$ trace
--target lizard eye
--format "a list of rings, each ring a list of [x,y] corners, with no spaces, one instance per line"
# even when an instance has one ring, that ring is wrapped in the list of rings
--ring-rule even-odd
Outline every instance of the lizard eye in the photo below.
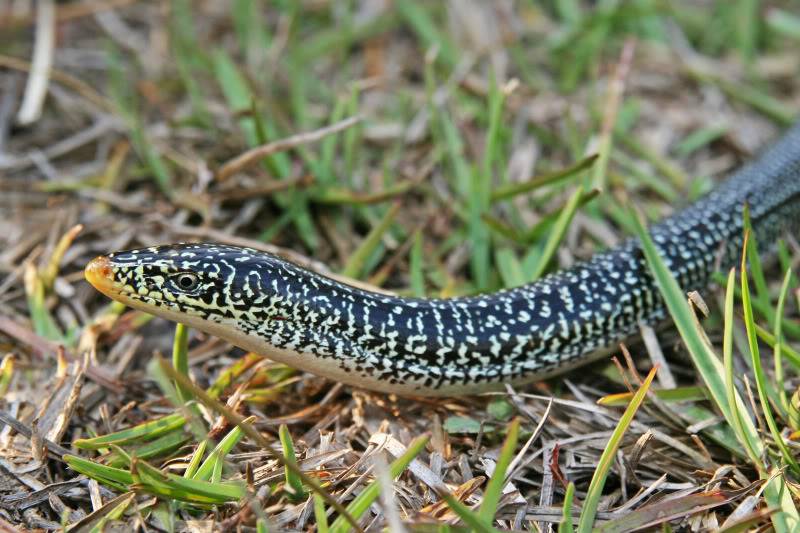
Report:
[[[182,292],[191,292],[199,286],[200,280],[196,274],[190,273],[181,273],[173,276],[171,279],[175,287]]]

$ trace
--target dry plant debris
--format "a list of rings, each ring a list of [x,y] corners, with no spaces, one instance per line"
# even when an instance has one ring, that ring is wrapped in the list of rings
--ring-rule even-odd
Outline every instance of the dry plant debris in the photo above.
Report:
[[[793,235],[779,245],[778,260],[761,265],[751,256],[752,288],[733,282],[693,297],[695,307],[708,305],[703,325],[722,364],[723,331],[733,338],[718,382],[698,372],[695,349],[705,349],[697,329],[680,327],[692,311],[679,293],[672,311],[680,329],[642,330],[643,341],[621,346],[617,357],[556,379],[497,394],[449,399],[401,398],[356,390],[284,367],[211,338],[109,303],[83,281],[82,268],[94,256],[118,249],[189,240],[217,241],[267,250],[332,276],[400,294],[446,296],[490,291],[527,282],[636,233],[626,205],[634,204],[652,221],[698,196],[788,125],[800,108],[799,14],[792,0],[480,2],[476,0],[151,2],[131,0],[0,1],[0,356],[0,526],[5,532],[32,529],[185,531],[270,530],[574,530],[790,531],[796,528],[799,381],[797,277],[798,247]],[[752,428],[729,424],[731,413],[713,400],[715,386],[735,382],[734,395]],[[189,380],[162,359],[169,354],[188,365]]]

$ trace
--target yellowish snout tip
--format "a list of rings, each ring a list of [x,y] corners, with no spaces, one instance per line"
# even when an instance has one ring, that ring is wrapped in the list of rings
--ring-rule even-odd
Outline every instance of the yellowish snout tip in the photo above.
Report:
[[[105,293],[110,289],[112,282],[112,270],[109,259],[104,256],[99,256],[91,261],[85,268],[84,273],[86,280],[98,290]]]

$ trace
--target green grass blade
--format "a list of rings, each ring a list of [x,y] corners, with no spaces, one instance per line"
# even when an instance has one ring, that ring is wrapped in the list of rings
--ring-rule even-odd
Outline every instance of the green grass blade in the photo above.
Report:
[[[358,247],[350,256],[342,271],[342,275],[354,278],[358,278],[364,273],[365,265],[370,257],[379,246],[384,235],[390,228],[400,210],[400,204],[396,203],[389,208],[381,219],[371,230]]]
[[[300,479],[292,469],[285,468],[285,479],[288,489],[287,493],[290,500],[297,502],[304,500],[306,495]],[[279,428],[279,438],[281,443],[284,456],[287,462],[298,465],[298,463],[292,439],[287,426],[282,423]]]
[[[746,251],[750,267],[749,271],[754,281],[756,298],[762,302],[765,306],[770,306],[770,297],[766,279],[758,252],[758,243],[752,229],[749,206],[746,203],[743,210],[744,225],[744,229],[748,234],[747,247]]]
[[[211,483],[219,483],[221,480],[224,463],[224,459],[223,455],[219,452],[212,452],[211,457],[214,458],[212,471],[210,479]]]
[[[662,389],[651,391],[660,400],[666,402],[676,402],[701,401],[707,399],[707,389],[703,387],[693,386],[685,386],[672,389]],[[629,403],[634,393],[628,392],[623,393],[609,394],[597,400],[598,405],[607,406],[623,406]]]
[[[755,254],[755,249],[748,249],[748,253],[742,258],[742,274],[741,279],[742,303],[748,342],[762,413],[772,436],[781,453],[785,462],[796,474],[800,473],[800,467],[793,457],[781,434],[774,417],[767,393],[766,376],[762,367],[757,337],[754,326],[755,322],[751,302],[750,292],[746,267],[748,256]],[[776,335],[778,342],[780,342],[780,337]],[[780,319],[775,321],[780,324]]]
[[[139,458],[146,459],[162,456],[177,449],[188,441],[189,436],[181,431],[173,431],[137,447],[133,450],[125,453],[124,455],[118,453],[116,457],[111,458],[106,462],[110,466],[129,466],[130,462],[126,459],[125,455],[134,455]],[[118,445],[111,444],[112,449],[121,450]]]
[[[768,323],[773,324],[776,319],[775,311],[770,301],[764,301],[760,299],[753,299],[751,303],[755,311],[765,318]],[[788,320],[784,318],[783,320],[782,327],[787,337],[800,339],[800,326],[794,321]],[[740,287],[735,287],[737,297],[741,297],[740,291]],[[714,277],[719,280],[720,276],[716,275]]]
[[[334,166],[334,158],[337,152],[337,146],[340,136],[337,134],[327,136],[321,142],[320,151],[320,155],[314,166],[316,176],[320,184],[324,186],[328,186],[335,180],[335,176],[333,172]],[[336,103],[329,119],[329,124],[334,124],[340,121],[344,118],[349,100],[348,98],[339,98]]]
[[[727,403],[727,407],[730,414],[728,420],[737,437],[737,439],[751,461],[758,461],[758,458],[745,431],[744,417],[747,417],[748,424],[752,425],[749,415],[745,409],[741,409],[735,385],[735,380],[733,360],[733,330],[734,322],[733,318],[734,300],[735,270],[733,267],[729,273],[726,292],[724,311],[723,356],[723,364],[725,372],[725,383]]]
[[[344,132],[343,149],[343,183],[348,186],[352,186],[353,182],[352,178],[357,160],[360,150],[362,146],[361,141],[363,132],[360,123],[348,129]],[[350,92],[346,114],[349,116],[355,116],[360,114],[360,98],[361,91],[358,84],[352,84]]]
[[[95,450],[107,447],[111,444],[115,444],[121,446],[153,439],[180,428],[184,425],[186,420],[184,416],[179,414],[171,414],[159,419],[143,423],[128,429],[97,437],[86,439],[78,439],[73,442],[73,446],[80,449]]]
[[[580,201],[584,194],[582,186],[574,192],[561,212],[552,228],[540,257],[533,271],[532,279],[539,279],[545,272],[548,266],[554,257],[559,245],[565,234],[578,208]]]
[[[69,455],[64,455],[62,458],[67,465],[74,470],[98,481],[107,484],[123,491],[129,490],[126,488],[133,483],[133,478],[127,470],[109,467],[77,456]]]
[[[380,484],[379,480],[375,479],[347,506],[348,513],[357,521],[363,514],[378,497],[380,493]],[[428,441],[428,436],[420,436],[413,440],[408,447],[405,453],[393,461],[389,468],[390,477],[393,479],[399,476],[407,467],[411,462],[424,448]],[[329,529],[334,533],[345,533],[352,528],[340,515],[333,523]]]
[[[8,353],[4,356],[0,365],[0,400],[2,400],[6,395],[12,379],[14,375],[15,361],[13,354]]]
[[[544,239],[544,235],[549,235],[558,219],[563,213],[565,206],[560,206],[543,216],[541,220],[528,230],[524,234],[521,239],[514,239],[526,244],[539,244],[539,241]],[[599,190],[593,189],[588,191],[583,192],[578,203],[578,209],[586,205],[600,194]],[[525,268],[531,268],[530,264]]]
[[[153,179],[158,187],[164,195],[175,201],[175,192],[173,188],[173,177],[169,167],[166,163],[157,149],[153,144],[142,126],[136,119],[135,122],[131,127],[130,135],[134,145],[151,173]]]
[[[180,323],[176,323],[173,344],[172,359],[174,368],[182,374],[188,376],[189,374],[188,351],[188,345],[189,327]],[[184,403],[192,398],[189,393],[176,384],[176,388],[179,397]]]
[[[784,239],[780,239],[777,244],[777,256],[779,261],[780,267],[782,271],[792,270],[793,260],[791,253]],[[790,287],[793,289],[797,288],[798,284],[798,277],[791,275]]]
[[[207,391],[211,397],[216,398],[226,389],[233,384],[235,380],[255,365],[265,359],[261,356],[253,353],[249,353],[238,359],[229,367],[222,371],[218,377]]]
[[[135,492],[127,492],[109,501],[104,505],[77,523],[70,527],[66,528],[65,533],[79,532],[98,533],[104,533],[112,528],[107,527],[109,521],[119,520],[130,505],[136,498]]]
[[[574,497],[575,486],[573,482],[569,482],[566,489],[563,506],[562,519],[558,526],[558,533],[573,533],[574,529],[572,517],[572,505]]]
[[[287,466],[281,454],[276,453],[271,449],[270,444],[262,435],[249,424],[243,424],[245,418],[224,405],[194,384],[186,377],[177,372],[163,358],[155,357],[154,364],[165,377],[176,380],[189,389],[201,404],[225,417],[230,422],[241,426],[243,432],[257,444],[269,455],[281,465]],[[324,498],[329,505],[336,509],[340,517],[345,519],[356,531],[363,531],[344,506],[323,489],[317,481],[297,470],[298,474],[307,486]]]
[[[212,451],[207,458],[201,465],[190,479],[200,480],[204,481],[210,479],[215,464],[222,461],[225,456],[236,446],[243,436],[242,428],[238,424],[228,432]],[[243,423],[251,423],[256,419],[253,415],[244,420]]]
[[[366,192],[360,192],[345,188],[333,186],[329,186],[324,189],[314,193],[313,198],[314,202],[318,204],[331,205],[366,205],[382,203],[405,195],[414,188],[415,184],[409,181],[404,181],[388,186],[381,190]]]
[[[778,343],[774,335],[764,328],[757,324],[756,325],[756,332],[760,339],[774,349],[777,345],[781,351],[782,357],[787,357],[787,362],[794,366],[795,370],[800,371],[800,352],[791,347],[788,343]]]
[[[787,268],[781,288],[776,309],[776,319],[774,323],[774,337],[776,340],[773,347],[774,371],[776,388],[780,406],[783,416],[787,416],[789,403],[786,393],[784,375],[782,351],[783,343],[782,326],[784,313],[785,303],[789,290],[792,277],[792,270]]]
[[[367,20],[360,24],[354,24],[349,21],[319,27],[315,33],[306,36],[307,38],[295,42],[293,46],[297,48],[293,55],[295,63],[301,65],[309,63],[327,54],[344,51],[360,41],[365,41],[374,36],[389,34],[393,27],[397,25],[399,18],[395,12],[390,12],[376,17],[365,17]],[[303,5],[296,2],[287,2],[283,5],[289,8]]]
[[[138,476],[143,488],[156,494],[160,494],[184,501],[198,503],[222,503],[241,500],[246,494],[246,489],[243,482],[209,482],[186,478],[169,473],[165,473],[143,461],[135,460],[132,466],[132,475]]]
[[[265,144],[279,135],[273,122],[267,120],[268,115],[262,116],[256,97],[236,64],[225,51],[218,49],[211,56],[214,75],[221,89],[228,105],[234,113],[241,115],[238,122],[248,146],[253,147]],[[301,194],[283,195],[279,194],[275,196],[276,202],[284,209],[285,213],[297,228],[298,234],[309,248],[315,249],[318,239],[314,225],[307,208],[305,196]],[[290,174],[290,161],[285,152],[278,152],[265,156],[264,161],[265,167],[280,178],[285,179]]]
[[[511,226],[487,212],[482,215],[482,219],[488,228],[497,235],[505,239],[522,244],[526,243],[525,236],[515,228]]]
[[[498,504],[507,481],[506,478],[507,469],[513,458],[518,440],[520,421],[516,417],[509,425],[506,438],[499,454],[495,469],[487,485],[478,513],[479,518],[486,524],[489,525],[493,523]]]
[[[675,279],[661,258],[651,238],[639,217],[632,213],[632,221],[640,240],[645,257],[672,317],[695,365],[704,380],[715,403],[731,426],[736,423],[732,415],[726,384],[723,377],[725,373],[721,363],[711,348],[706,337],[701,334],[701,330]],[[758,461],[753,464],[760,472],[762,479],[769,479],[763,491],[768,505],[783,508],[782,512],[771,515],[772,522],[776,531],[780,533],[794,531],[793,526],[800,526],[800,517],[794,505],[788,505],[785,495],[789,490],[782,475],[769,477],[763,471],[762,464]],[[764,450],[764,446],[750,417],[741,417],[743,437],[746,442],[745,449],[752,449],[754,457],[761,457]],[[745,405],[735,390],[733,402],[736,413],[747,413]]]
[[[184,473],[184,477],[189,478],[193,478],[197,471],[204,456],[209,440],[202,440],[197,446],[191,457],[186,469]]]
[[[576,26],[582,17],[581,4],[578,0],[562,0],[552,4],[556,12],[561,19],[568,23],[569,26]]]
[[[468,219],[467,230],[469,235],[470,251],[470,264],[477,288],[483,290],[487,288],[489,283],[491,256],[491,233],[483,220],[483,216],[489,209],[495,163],[501,159],[500,137],[502,130],[501,123],[503,106],[505,99],[504,91],[498,86],[496,78],[492,74],[490,82],[488,101],[489,122],[485,142],[485,146],[480,169],[473,169],[469,185],[467,200]]]
[[[675,154],[682,159],[686,158],[696,151],[706,146],[727,134],[729,129],[727,126],[710,126],[706,127],[702,127],[694,131],[681,140],[676,146],[674,150]]]
[[[579,175],[581,171],[591,168],[598,158],[598,154],[592,154],[581,160],[571,166],[561,170],[535,177],[530,180],[524,182],[505,185],[497,187],[492,191],[491,198],[492,203],[512,198],[517,196],[537,189],[546,185],[554,185],[559,184]]]
[[[770,119],[784,126],[789,126],[794,122],[796,113],[790,106],[758,88],[742,83],[733,82],[716,75],[704,72],[690,71],[689,74],[701,81],[711,83],[718,87],[732,98],[743,102]]]
[[[428,8],[437,5],[436,3],[417,2],[409,0],[400,0],[395,4],[401,16],[423,43],[426,48],[437,48],[438,52],[437,57],[449,66],[455,65],[457,60],[456,49],[449,39],[439,30],[428,12]]]
[[[795,13],[780,9],[776,7],[771,7],[768,11],[766,18],[767,25],[771,31],[800,41],[800,17]]]
[[[677,166],[647,146],[643,144],[632,135],[622,135],[618,138],[626,147],[653,166],[656,170],[671,181],[674,187],[681,190],[685,189],[690,180],[686,174]]]
[[[731,421],[731,416],[726,388],[723,378],[724,373],[722,363],[702,338],[696,326],[695,320],[683,292],[661,258],[651,238],[640,219],[635,213],[631,213],[631,220],[641,242],[643,251],[650,269],[655,279],[663,298],[681,336],[688,349],[694,363],[704,380],[717,406],[722,412],[727,420]]]
[[[236,65],[227,53],[221,50],[217,50],[211,55],[214,74],[227,102],[234,114],[244,114],[252,108],[253,98],[247,82],[240,72]],[[239,120],[239,124],[248,145],[255,146],[259,144],[259,139],[254,118],[248,115],[244,115]]]
[[[736,22],[734,26],[735,30],[735,40],[743,60],[747,63],[752,62],[757,48],[757,43],[759,31],[762,23],[762,19],[760,15],[759,0],[736,0],[734,10]]]
[[[644,401],[647,391],[656,374],[657,367],[653,367],[629,404],[622,416],[599,460],[598,464],[589,486],[580,517],[577,530],[580,533],[590,533],[594,523],[600,498],[609,471],[616,457],[616,453],[620,446],[624,435],[638,409]]]
[[[514,251],[510,248],[506,247],[502,247],[495,250],[495,264],[497,265],[504,287],[509,288],[519,286],[525,284],[527,280],[521,264]]]
[[[205,129],[213,130],[214,126],[213,120],[208,108],[202,85],[193,75],[204,66],[206,58],[197,42],[192,11],[189,0],[172,1],[170,15],[170,30],[172,37],[172,50],[177,74],[186,91],[192,108],[192,119]]]
[[[31,321],[35,332],[40,336],[46,339],[62,344],[66,344],[65,338],[49,310],[45,301],[45,287],[41,277],[35,266],[31,263],[25,266],[24,275],[24,284]]]
[[[443,498],[448,505],[471,530],[480,533],[493,533],[497,531],[480,518],[481,517],[470,509],[451,494],[444,494]]]
[[[424,260],[423,251],[423,239],[421,230],[417,230],[414,235],[409,260],[409,272],[411,293],[415,297],[421,298],[426,295],[425,286]]]
[[[646,188],[657,194],[671,204],[681,201],[681,197],[670,182],[643,169],[636,161],[619,151],[615,151],[612,155],[612,161],[621,167],[620,173],[611,170],[611,177],[615,180],[624,183],[630,182],[633,186]]]
[[[317,533],[328,533],[329,529],[328,519],[323,499],[316,492],[314,495],[314,514],[316,523]]]

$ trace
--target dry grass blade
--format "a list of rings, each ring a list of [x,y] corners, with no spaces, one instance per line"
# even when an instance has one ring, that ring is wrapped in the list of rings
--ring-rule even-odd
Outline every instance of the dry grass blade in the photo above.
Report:
[[[601,191],[607,190],[607,172],[613,144],[613,136],[620,105],[633,58],[636,42],[633,38],[629,38],[624,44],[613,76],[608,84],[606,100],[603,111],[602,128],[600,134],[597,164],[593,166],[592,185]]]
[[[81,80],[57,69],[51,69],[50,75],[53,80],[63,84],[85,97],[104,111],[114,112],[115,108],[105,97],[95,91],[92,87]],[[0,54],[0,66],[7,68],[25,72],[29,72],[33,67],[30,63],[21,59]]]
[[[89,16],[105,10],[111,10],[120,8],[135,2],[137,0],[88,0],[81,2],[64,4],[59,6],[56,16],[57,22],[64,22],[75,19]],[[28,25],[34,23],[34,18],[23,14],[12,15],[0,23],[0,28],[6,27],[9,28],[16,26]]]
[[[361,116],[354,116],[320,129],[295,135],[253,148],[224,163],[216,173],[216,179],[222,181],[256,163],[268,155],[320,140],[325,137],[342,131],[355,125],[361,121]]]
[[[4,411],[0,410],[0,422],[12,428],[18,433],[31,440],[34,436],[33,431],[29,428]],[[63,447],[56,443],[55,443],[37,436],[37,440],[50,451],[60,457],[71,453],[70,450]]]
[[[700,513],[730,503],[748,492],[753,491],[757,487],[751,486],[742,491],[730,495],[720,491],[689,495],[647,505],[622,518],[608,522],[596,529],[597,533],[625,533],[653,527],[684,516]],[[756,482],[756,486],[761,484]]]
[[[635,394],[619,421],[601,456],[589,487],[583,506],[577,529],[578,533],[589,533],[592,529],[597,512],[597,508],[609,470],[616,457],[616,453],[622,441],[623,436],[632,422],[635,415],[645,398],[650,385],[656,374],[658,367],[654,367],[648,374],[644,381]]]
[[[55,17],[56,9],[54,0],[43,0],[37,4],[36,36],[33,59],[31,65],[22,103],[17,115],[17,122],[24,126],[30,125],[40,117],[48,85],[51,67],[53,60],[55,41]]]

